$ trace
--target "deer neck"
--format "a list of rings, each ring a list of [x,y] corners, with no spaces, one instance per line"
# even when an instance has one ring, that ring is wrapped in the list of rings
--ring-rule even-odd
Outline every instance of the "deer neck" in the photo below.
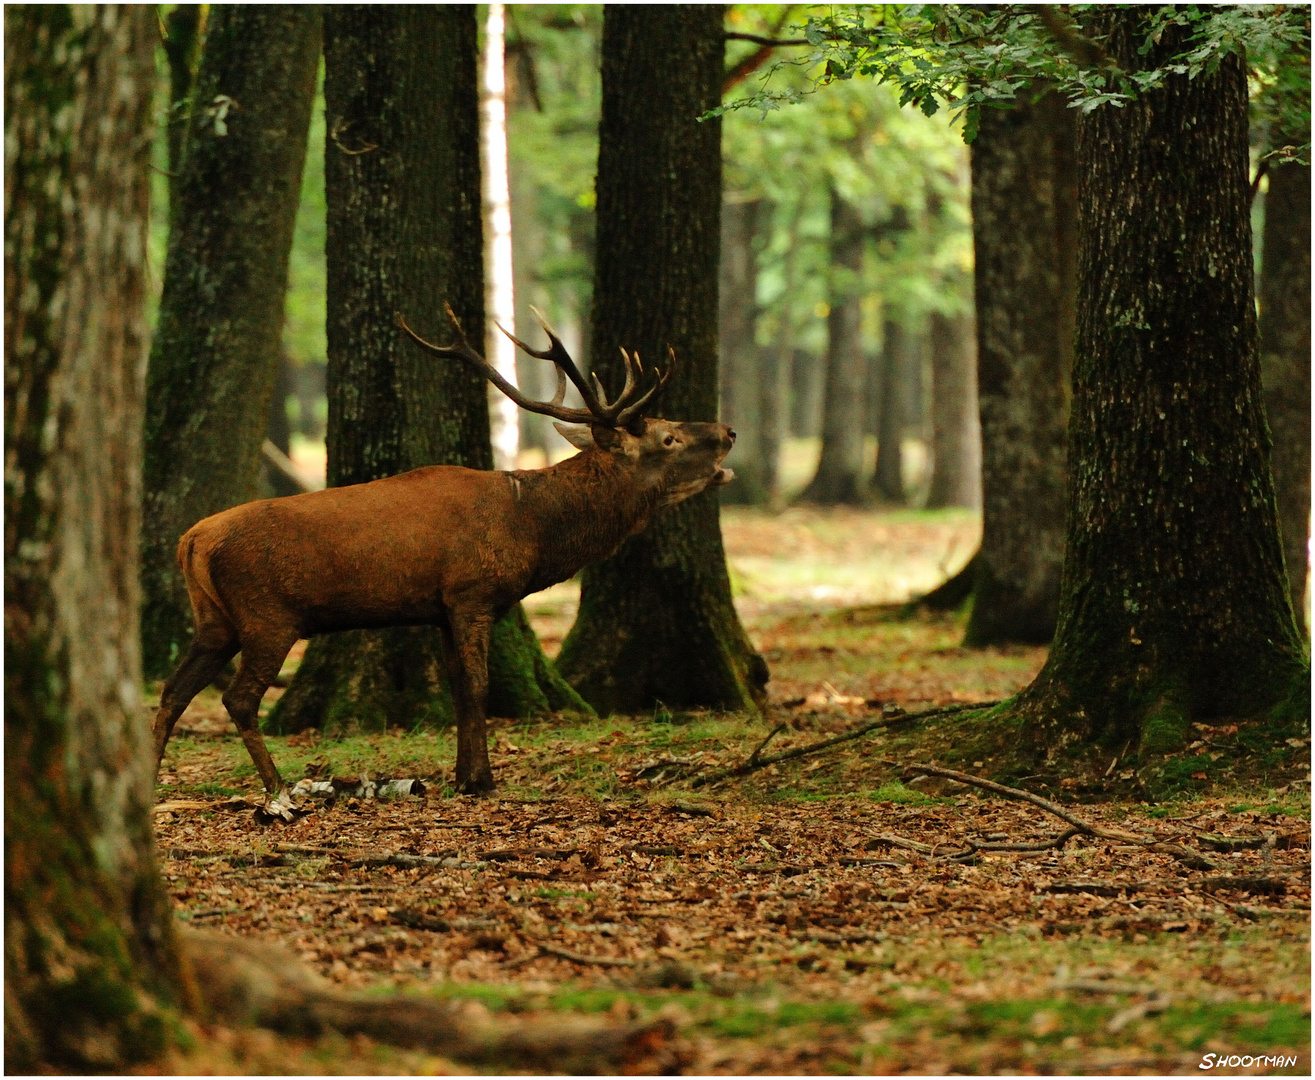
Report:
[[[519,510],[528,534],[537,537],[538,556],[534,584],[536,590],[570,577],[583,566],[610,556],[625,539],[641,530],[658,507],[661,493],[656,486],[642,487],[634,470],[610,453],[586,451],[547,469],[514,472]]]

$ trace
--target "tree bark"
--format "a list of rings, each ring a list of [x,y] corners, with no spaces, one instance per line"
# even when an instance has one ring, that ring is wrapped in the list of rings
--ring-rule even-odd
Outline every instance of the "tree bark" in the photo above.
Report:
[[[697,118],[719,103],[723,61],[722,8],[714,5],[628,6],[606,6],[604,17],[594,320],[595,369],[614,395],[621,386],[620,346],[638,350],[646,361],[665,362],[670,345],[678,364],[659,406],[666,415],[687,421],[716,419],[719,216],[721,205],[720,121]],[[753,710],[763,699],[767,665],[753,650],[733,608],[720,530],[717,494],[712,489],[663,513],[645,532],[625,542],[614,557],[584,571],[580,613],[561,651],[560,666],[584,697],[601,712],[649,710],[657,703]]]
[[[278,361],[288,267],[320,47],[320,9],[317,5],[213,6],[193,99],[209,104],[193,109],[182,175],[177,179],[176,228],[171,230],[159,318],[148,371],[143,552],[143,658],[147,676],[167,675],[192,634],[190,606],[174,553],[181,534],[197,520],[257,497],[261,447]]]
[[[983,529],[974,603],[964,643],[977,646],[1014,642],[1043,644],[1053,638],[1064,549],[1067,422],[1076,290],[1076,220],[1075,113],[1053,92],[1033,104],[1022,94],[1012,110],[983,110],[981,130],[972,147],[972,206],[976,268],[977,374],[981,432]]]
[[[1265,206],[1260,289],[1261,370],[1266,414],[1273,439],[1273,466],[1289,591],[1298,626],[1304,625],[1310,512],[1311,369],[1310,299],[1311,293],[1310,242],[1311,166],[1289,163],[1271,168]]]
[[[184,983],[172,930],[168,898],[155,865],[151,826],[152,762],[140,698],[138,542],[140,523],[141,434],[147,333],[144,312],[149,191],[148,170],[156,29],[150,7],[23,5],[5,11],[5,705],[5,1064],[8,1072],[116,1072],[163,1049]]]
[[[429,340],[446,340],[451,332],[442,304],[449,303],[471,340],[483,341],[484,312],[475,8],[456,5],[343,5],[325,9],[326,162],[328,313],[328,485],[359,484],[435,463],[492,468],[486,382],[462,364],[436,362],[404,338],[394,319],[397,313]],[[430,626],[331,634],[312,640],[294,680],[266,721],[269,731],[369,730],[451,723],[454,717],[441,632]],[[585,705],[548,663],[518,606],[496,625],[490,652],[490,715],[526,716]]]
[[[930,336],[932,380],[932,474],[927,502],[931,508],[955,506],[978,508],[981,504],[981,449],[976,387],[976,353],[972,315],[966,312],[952,317],[933,312],[930,321]]]
[[[768,471],[763,451],[762,366],[756,338],[757,306],[757,234],[761,200],[726,200],[722,207],[720,278],[721,419],[737,432],[735,479],[719,493],[722,504],[758,505],[768,501]]]
[[[910,350],[909,333],[903,325],[892,319],[885,321],[882,348],[876,367],[879,387],[876,396],[878,412],[876,425],[877,449],[872,485],[875,496],[884,504],[898,506],[904,504],[902,439],[904,434],[906,395],[904,389]]]
[[[1191,739],[1191,722],[1224,716],[1257,717],[1309,681],[1287,594],[1260,387],[1249,209],[1247,83],[1243,60],[1230,54],[1212,75],[1180,76],[1120,108],[1101,107],[1079,121],[1080,229],[1078,320],[1074,373],[1069,525],[1057,631],[1047,665],[1016,706],[1031,722],[1029,744],[1054,751],[1071,746],[1138,747],[1143,757],[1179,750]],[[1148,9],[1135,8],[1109,15],[1109,52],[1126,71],[1165,63],[1185,43],[1182,27],[1169,28],[1146,56],[1138,55]]]
[[[192,104],[191,98],[203,31],[202,4],[179,4],[164,20],[166,34],[163,46],[169,69],[169,109],[166,122],[169,173],[169,222],[175,221],[178,190],[184,157],[188,125]]]
[[[828,341],[822,423],[822,447],[817,471],[798,501],[820,505],[857,504],[863,500],[860,479],[863,458],[865,361],[862,344],[860,294],[864,239],[862,223],[857,211],[832,189],[831,212]]]

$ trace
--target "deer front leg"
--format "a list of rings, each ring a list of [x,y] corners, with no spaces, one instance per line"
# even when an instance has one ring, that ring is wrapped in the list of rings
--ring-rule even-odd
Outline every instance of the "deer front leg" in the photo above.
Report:
[[[488,653],[493,619],[486,611],[451,611],[448,643],[456,663],[449,662],[449,671],[457,676],[453,689],[457,708],[458,741],[456,767],[456,785],[459,792],[465,794],[486,794],[496,789],[487,750],[486,721],[488,682]]]

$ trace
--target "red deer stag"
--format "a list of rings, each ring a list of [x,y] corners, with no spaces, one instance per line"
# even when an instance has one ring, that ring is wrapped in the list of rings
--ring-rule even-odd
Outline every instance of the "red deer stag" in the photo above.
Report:
[[[627,379],[619,397],[610,403],[596,378],[592,387],[541,317],[550,347],[539,352],[512,338],[523,351],[557,366],[558,386],[551,402],[527,399],[473,349],[449,307],[455,335],[452,345],[436,346],[416,336],[399,316],[398,323],[417,345],[436,357],[461,360],[489,379],[520,407],[576,425],[557,427],[582,453],[547,469],[498,472],[434,465],[376,481],[237,506],[200,521],[181,538],[177,554],[193,609],[195,636],[178,668],[165,684],[154,725],[157,768],[175,723],[191,700],[240,651],[240,665],[223,698],[266,789],[266,812],[287,819],[296,808],[258,730],[258,706],[296,640],[333,631],[436,624],[443,634],[457,713],[456,786],[468,794],[494,789],[486,742],[487,657],[492,624],[522,598],[570,577],[586,564],[610,556],[626,538],[641,531],[656,512],[733,477],[721,464],[736,438],[728,425],[647,419],[640,413],[670,377],[670,366],[641,394],[642,364],[623,351]],[[581,394],[584,410],[563,406],[567,379]]]

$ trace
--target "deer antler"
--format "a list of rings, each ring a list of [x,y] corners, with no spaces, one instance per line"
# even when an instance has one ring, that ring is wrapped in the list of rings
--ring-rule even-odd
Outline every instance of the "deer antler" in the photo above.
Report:
[[[634,396],[643,370],[637,352],[633,358],[622,348],[626,374],[625,385],[615,401],[609,403],[601,385],[594,375],[595,390],[581,373],[563,344],[537,309],[530,307],[549,340],[549,347],[544,350],[533,349],[499,325],[499,329],[518,347],[531,356],[552,362],[557,369],[558,385],[552,401],[540,402],[527,398],[509,382],[472,347],[450,305],[445,304],[445,309],[454,327],[456,338],[452,345],[438,346],[424,340],[411,329],[399,313],[396,317],[399,326],[422,348],[433,355],[461,360],[478,371],[521,408],[568,422],[594,424],[616,428],[625,427],[639,415],[641,410],[665,384],[674,366],[674,352],[670,351],[671,363],[649,390],[636,400]],[[586,409],[574,409],[563,406],[567,378],[578,389],[585,404]]]
[[[414,332],[399,313],[396,317],[399,327],[418,345],[430,354],[444,358],[461,360],[489,380],[504,394],[521,408],[571,423],[590,423],[597,422],[591,410],[570,408],[563,405],[568,371],[558,363],[558,385],[552,401],[538,402],[523,395],[518,388],[509,382],[471,346],[458,319],[450,306],[445,303],[445,309],[453,325],[456,337],[451,345],[439,346],[427,341]],[[574,366],[562,348],[562,354],[573,370]]]

